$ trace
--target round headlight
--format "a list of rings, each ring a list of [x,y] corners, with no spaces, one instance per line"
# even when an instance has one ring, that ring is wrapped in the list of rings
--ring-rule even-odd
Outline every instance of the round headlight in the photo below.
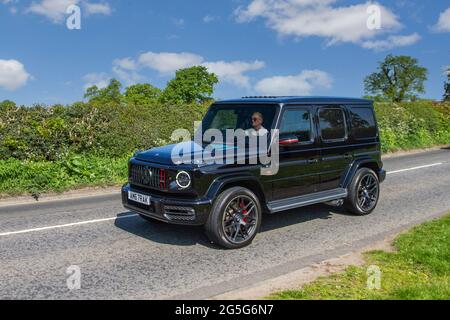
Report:
[[[179,171],[176,177],[176,182],[179,187],[183,189],[184,189],[188,188],[191,184],[191,179],[190,174],[184,171]]]

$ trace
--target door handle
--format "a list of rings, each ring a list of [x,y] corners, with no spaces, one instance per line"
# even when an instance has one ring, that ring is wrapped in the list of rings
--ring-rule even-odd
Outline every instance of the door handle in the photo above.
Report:
[[[314,159],[309,159],[308,162],[308,164],[315,164],[319,162],[319,159],[313,158]]]

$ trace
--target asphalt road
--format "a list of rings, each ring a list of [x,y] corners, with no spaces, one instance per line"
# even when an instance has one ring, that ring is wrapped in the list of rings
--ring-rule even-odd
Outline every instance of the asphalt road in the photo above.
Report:
[[[381,200],[377,209],[372,215],[364,217],[351,216],[338,209],[320,205],[264,216],[261,232],[250,247],[233,251],[219,249],[209,243],[201,228],[177,226],[147,222],[121,207],[119,195],[113,195],[27,205],[0,207],[0,299],[162,299],[166,298],[187,299],[201,299],[250,285],[362,247],[410,225],[436,217],[450,211],[450,150],[444,149],[421,154],[385,159],[385,167],[389,173],[386,181],[382,186]],[[81,273],[81,289],[69,290],[67,283],[67,267],[77,265]]]

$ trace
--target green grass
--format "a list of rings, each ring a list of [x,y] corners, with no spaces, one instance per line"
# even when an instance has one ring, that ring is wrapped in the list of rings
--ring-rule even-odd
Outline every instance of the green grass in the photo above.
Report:
[[[408,232],[397,237],[394,242],[396,252],[375,251],[366,253],[366,263],[363,267],[349,266],[345,272],[319,278],[297,290],[291,290],[273,293],[268,299],[303,299],[307,300],[314,299],[324,299],[328,300],[341,299],[367,299],[376,300],[380,299],[399,300],[439,299],[450,300],[450,214],[443,218],[422,224]],[[381,285],[379,289],[371,289],[367,288],[368,267],[372,265],[378,266],[381,271]]]
[[[16,159],[0,160],[0,194],[13,196],[28,193],[39,193],[51,191],[58,192],[88,186],[104,186],[120,184],[127,181],[127,165],[130,155],[118,158],[105,158],[94,156],[73,156],[65,160],[57,161],[21,161]]]

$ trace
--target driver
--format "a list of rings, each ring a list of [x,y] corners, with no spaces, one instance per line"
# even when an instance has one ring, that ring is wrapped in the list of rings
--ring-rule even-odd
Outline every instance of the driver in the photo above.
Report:
[[[262,125],[264,121],[263,116],[260,112],[254,112],[252,116],[252,128],[245,131],[246,135],[259,136],[263,136],[267,134],[269,132]]]

